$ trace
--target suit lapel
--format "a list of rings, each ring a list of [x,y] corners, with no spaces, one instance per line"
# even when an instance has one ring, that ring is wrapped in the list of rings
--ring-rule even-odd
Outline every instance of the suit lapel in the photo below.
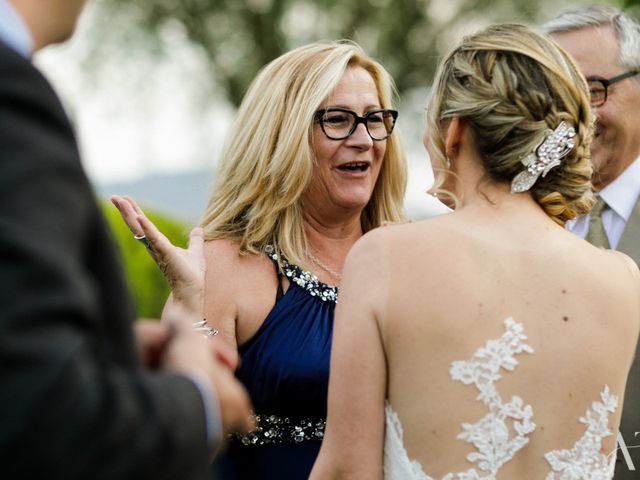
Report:
[[[636,263],[640,265],[640,197],[639,197],[630,216],[628,221],[626,223],[622,236],[616,249],[628,255],[635,260]]]

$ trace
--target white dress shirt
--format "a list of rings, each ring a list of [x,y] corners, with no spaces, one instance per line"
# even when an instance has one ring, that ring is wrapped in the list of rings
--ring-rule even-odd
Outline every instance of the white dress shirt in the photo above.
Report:
[[[26,58],[30,57],[33,51],[34,43],[31,33],[22,18],[14,7],[6,0],[0,0],[0,40]]]
[[[640,156],[617,178],[598,193],[609,207],[602,211],[602,223],[611,249],[616,249],[628,220],[640,195]],[[585,215],[566,222],[567,229],[584,239],[588,231],[590,215]]]

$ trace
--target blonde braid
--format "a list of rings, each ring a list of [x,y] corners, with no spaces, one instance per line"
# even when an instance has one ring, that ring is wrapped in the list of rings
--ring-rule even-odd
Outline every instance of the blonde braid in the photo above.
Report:
[[[438,74],[429,109],[429,126],[436,135],[431,135],[435,161],[443,165],[444,146],[439,124],[443,119],[457,117],[465,119],[488,177],[495,182],[510,182],[524,167],[520,160],[535,150],[544,139],[549,129],[553,130],[564,120],[576,129],[576,147],[565,157],[560,165],[538,179],[529,192],[550,217],[560,224],[571,218],[588,211],[591,205],[591,167],[589,152],[593,121],[588,102],[586,82],[569,56],[549,39],[522,25],[497,25],[463,40],[462,44],[446,58]],[[444,178],[436,182],[436,189],[442,185]]]

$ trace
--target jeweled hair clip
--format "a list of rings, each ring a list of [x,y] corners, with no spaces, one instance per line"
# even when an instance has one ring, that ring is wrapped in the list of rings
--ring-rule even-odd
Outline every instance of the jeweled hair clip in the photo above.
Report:
[[[540,176],[545,177],[550,170],[561,164],[560,160],[568,154],[575,146],[575,139],[576,133],[575,129],[564,121],[562,121],[555,130],[547,129],[544,140],[534,149],[535,150],[520,161],[526,168],[513,178],[511,185],[511,193],[521,193],[529,190],[535,183]]]

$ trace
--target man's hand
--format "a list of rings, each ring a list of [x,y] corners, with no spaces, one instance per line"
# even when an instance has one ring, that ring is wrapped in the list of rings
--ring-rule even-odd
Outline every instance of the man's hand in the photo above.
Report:
[[[134,330],[137,343],[139,356],[142,364],[146,367],[152,369],[158,368],[162,362],[162,357],[169,343],[171,336],[171,331],[169,327],[156,320],[144,319],[139,319],[134,325]]]
[[[222,418],[224,432],[248,432],[253,426],[250,416],[251,407],[249,397],[245,389],[233,375],[233,371],[238,363],[238,356],[236,351],[217,338],[213,337],[204,337],[195,331],[192,325],[195,319],[185,314],[183,309],[174,303],[170,312],[166,312],[166,323],[172,334],[171,339],[167,346],[163,361],[164,367],[186,374],[192,373],[206,376],[218,399]]]
[[[238,360],[238,354],[234,349],[217,338],[201,338],[202,342],[206,342],[215,359],[209,372],[214,383],[221,410],[224,431],[228,433],[233,432],[247,433],[255,426],[250,416],[251,410],[251,403],[247,392],[242,384],[237,380],[228,366],[232,364],[237,366]]]

